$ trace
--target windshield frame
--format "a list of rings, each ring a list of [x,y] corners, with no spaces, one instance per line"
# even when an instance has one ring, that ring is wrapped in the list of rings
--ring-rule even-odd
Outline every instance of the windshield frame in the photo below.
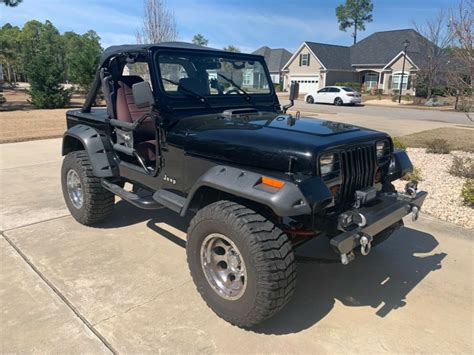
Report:
[[[160,96],[170,103],[176,103],[178,106],[180,102],[185,102],[191,100],[195,101],[198,106],[203,107],[205,103],[194,100],[190,97],[173,95],[168,93],[165,89],[161,77],[161,72],[159,62],[159,56],[165,54],[176,55],[174,54],[183,55],[189,54],[192,55],[206,55],[226,58],[239,59],[245,61],[254,61],[259,62],[263,69],[268,85],[269,89],[267,93],[255,93],[249,92],[247,95],[253,98],[267,98],[273,100],[275,95],[274,85],[271,79],[271,77],[263,56],[241,53],[230,52],[208,49],[210,50],[202,49],[197,50],[193,49],[179,49],[162,48],[154,50],[152,57],[152,64],[154,68],[153,82]],[[248,102],[244,99],[244,95],[203,95],[209,105],[219,107],[220,101],[231,102],[231,106],[242,106],[244,102]],[[227,102],[223,107],[230,105]]]

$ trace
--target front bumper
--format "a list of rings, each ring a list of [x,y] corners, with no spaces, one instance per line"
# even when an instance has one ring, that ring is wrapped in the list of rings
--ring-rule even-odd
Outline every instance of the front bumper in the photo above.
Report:
[[[345,212],[345,216],[349,215],[353,216],[356,223],[346,229],[342,233],[331,239],[330,242],[335,251],[341,255],[341,262],[345,264],[349,263],[354,257],[353,249],[360,247],[363,256],[370,251],[371,243],[377,234],[401,220],[401,219],[411,213],[415,221],[428,192],[420,191],[422,192],[403,193],[380,193],[375,200],[368,206],[353,209]]]

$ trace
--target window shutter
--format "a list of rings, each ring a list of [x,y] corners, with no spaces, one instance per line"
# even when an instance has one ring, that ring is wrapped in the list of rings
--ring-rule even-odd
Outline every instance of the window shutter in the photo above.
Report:
[[[302,54],[300,54],[299,57],[299,66],[302,66]]]
[[[388,88],[391,89],[392,89],[392,75],[389,75]]]
[[[405,89],[409,90],[411,85],[411,75],[408,75],[407,84],[407,88]]]
[[[308,52],[307,57],[307,66],[311,65],[310,64],[310,58],[311,56]]]

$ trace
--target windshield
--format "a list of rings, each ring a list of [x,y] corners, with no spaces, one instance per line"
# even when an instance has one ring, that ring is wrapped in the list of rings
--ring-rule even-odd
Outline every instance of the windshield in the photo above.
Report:
[[[242,95],[246,97],[257,94],[267,94],[271,92],[265,69],[260,61],[252,61],[234,57],[216,54],[175,53],[165,54],[158,54],[158,61],[162,86],[168,95],[179,97],[193,97],[198,98],[223,95]]]

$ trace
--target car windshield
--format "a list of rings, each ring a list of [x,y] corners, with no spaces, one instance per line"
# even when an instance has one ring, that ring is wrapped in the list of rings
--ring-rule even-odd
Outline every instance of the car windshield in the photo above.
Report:
[[[267,94],[271,92],[265,69],[260,61],[242,59],[237,56],[228,56],[219,54],[169,53],[158,54],[158,61],[162,86],[168,95],[179,97],[185,96],[189,97],[193,95],[197,98],[202,97],[224,95],[242,95],[246,97],[257,94]]]
[[[342,87],[343,90],[349,92],[353,92],[356,90],[351,89],[353,88],[347,87]]]

